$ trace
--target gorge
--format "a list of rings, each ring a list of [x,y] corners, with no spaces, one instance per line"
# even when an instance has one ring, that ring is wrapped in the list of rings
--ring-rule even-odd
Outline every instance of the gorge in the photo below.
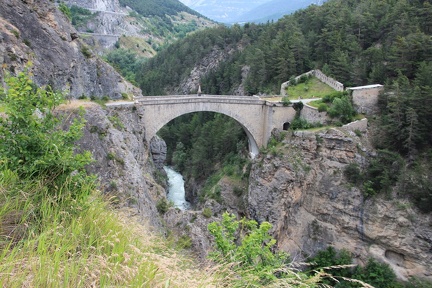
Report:
[[[387,189],[387,193],[370,192],[374,183],[356,183],[350,180],[345,171],[354,164],[361,173],[366,173],[369,165],[378,161],[383,150],[383,130],[395,131],[381,125],[379,115],[373,114],[361,122],[364,129],[340,127],[324,127],[315,130],[283,131],[284,124],[294,119],[296,111],[279,103],[267,103],[254,97],[247,98],[252,102],[259,102],[256,112],[244,103],[235,103],[240,109],[229,112],[220,102],[209,103],[195,102],[186,110],[165,115],[160,109],[152,112],[144,105],[140,105],[141,92],[97,56],[80,37],[64,15],[50,2],[42,0],[28,1],[2,0],[0,8],[0,58],[2,83],[6,74],[24,70],[28,62],[33,62],[34,83],[38,86],[48,84],[57,90],[66,90],[71,99],[60,111],[69,115],[64,126],[69,126],[73,118],[83,112],[86,121],[83,138],[76,144],[77,150],[91,152],[95,161],[86,170],[97,176],[100,190],[112,199],[112,206],[116,208],[127,207],[132,215],[162,235],[173,233],[190,240],[193,251],[203,260],[212,248],[213,239],[206,228],[209,223],[218,220],[225,211],[261,222],[267,221],[272,224],[271,234],[277,241],[277,249],[288,252],[294,260],[300,261],[330,246],[348,250],[356,264],[364,264],[372,257],[390,265],[400,280],[406,280],[412,276],[432,280],[432,213],[421,209],[401,189],[413,182],[427,188],[431,175],[418,168],[414,174],[404,168],[416,167],[411,160],[422,155],[414,144],[408,143],[409,158],[402,168],[397,160],[390,161],[387,179],[373,170],[371,178],[380,180]],[[167,182],[163,170],[168,146],[155,136],[162,126],[186,113],[209,111],[225,114],[241,124],[227,132],[243,134],[258,139],[253,147],[254,159],[245,158],[246,143],[217,143],[220,147],[233,146],[238,161],[227,168],[220,163],[210,163],[220,175],[184,179],[193,183],[185,193],[194,203],[193,209],[184,211],[171,206],[161,213],[158,203],[167,204]],[[207,58],[178,80],[177,91],[192,91],[203,74],[208,72],[234,53],[242,61],[252,56],[242,57],[238,54],[249,44],[247,37],[237,36],[241,44],[231,43],[224,53],[215,48],[209,48]],[[420,71],[413,83],[420,83],[418,89],[407,89],[405,78],[399,80],[403,91],[413,91],[424,97],[417,113],[403,119],[427,120],[430,94],[423,91],[430,76],[427,63],[409,66],[411,70],[418,66]],[[76,99],[86,95],[100,100],[105,97],[112,100],[126,98],[137,100],[110,104]],[[393,107],[392,96],[402,96],[389,92],[378,103],[384,112]],[[245,82],[250,68],[246,65],[238,69],[242,77],[236,78],[238,91]],[[248,34],[255,35],[269,26],[248,26]],[[207,180],[214,180],[207,198],[202,192]],[[253,133],[255,123],[267,125],[265,131]],[[399,136],[414,131],[401,124],[403,128],[396,131]],[[389,183],[389,176],[399,176],[401,170],[400,182]],[[398,145],[405,146],[405,139],[394,138]],[[176,103],[166,102],[163,108],[170,109]],[[208,145],[211,149],[217,142],[211,137]],[[422,135],[431,132],[421,125]],[[231,30],[239,34],[243,28],[235,27]],[[263,51],[256,48],[254,56],[261,55]],[[217,62],[211,62],[211,55],[217,55]],[[280,70],[264,63],[266,69]],[[220,118],[218,124],[227,123],[226,118]],[[398,98],[407,107],[411,102]],[[375,72],[381,68],[377,60]],[[338,71],[341,76],[353,75]],[[241,116],[241,108],[248,111]],[[219,33],[229,30],[223,27]],[[228,35],[223,41],[230,42]],[[175,82],[165,81],[168,86]],[[221,80],[217,85],[226,85]]]

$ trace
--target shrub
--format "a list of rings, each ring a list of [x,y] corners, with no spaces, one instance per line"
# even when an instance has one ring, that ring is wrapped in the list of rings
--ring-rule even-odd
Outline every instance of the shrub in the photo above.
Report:
[[[318,105],[318,111],[321,112],[326,112],[328,110],[328,106],[324,103],[322,103]]]
[[[283,106],[287,107],[288,106],[292,103],[291,102],[289,99],[290,98],[286,96],[282,98],[282,102]]]
[[[344,174],[348,181],[354,184],[356,184],[360,183],[362,179],[362,175],[359,167],[358,164],[354,163],[351,163],[347,165],[344,170]]]
[[[209,218],[211,217],[213,213],[211,209],[212,208],[206,207],[205,207],[202,212],[202,214],[205,218]]]
[[[344,98],[335,98],[332,103],[332,106],[328,111],[329,116],[333,118],[339,118],[342,123],[349,123],[353,118],[355,114],[356,114],[354,109],[352,106],[351,101],[346,97],[342,97]]]
[[[404,161],[398,153],[387,151],[389,150],[379,150],[376,158],[371,160],[369,165],[365,174],[365,178],[364,191],[369,196],[372,192],[376,193],[385,192],[390,192],[391,188],[397,181],[404,165]]]
[[[60,3],[59,6],[58,5],[60,11],[70,20],[71,20],[72,16],[72,15],[71,11],[69,7],[63,3]]]
[[[87,58],[89,58],[93,55],[92,54],[90,50],[86,45],[82,45],[81,49],[81,53]]]
[[[6,168],[17,172],[19,176],[24,178],[39,179],[48,183],[50,193],[60,193],[57,188],[72,174],[76,176],[77,186],[82,181],[78,179],[85,179],[85,166],[91,162],[91,156],[89,152],[75,153],[74,143],[82,136],[82,130],[85,124],[81,110],[71,123],[67,131],[62,129],[63,116],[53,114],[55,108],[64,101],[64,95],[53,91],[50,87],[44,88],[35,88],[33,83],[25,73],[19,73],[17,77],[6,77],[5,81],[9,89],[0,95],[0,99],[5,109],[6,117],[0,117],[0,134],[3,138],[0,142],[0,169]]]
[[[276,240],[269,235],[269,231],[272,227],[270,223],[264,222],[259,225],[256,221],[243,219],[238,222],[233,214],[223,213],[221,222],[213,222],[208,225],[209,231],[215,239],[216,250],[208,254],[210,258],[220,263],[231,263],[232,267],[244,277],[240,277],[239,281],[245,281],[241,284],[250,284],[246,286],[254,287],[257,285],[265,285],[277,280],[279,278],[287,278],[293,274],[284,273],[284,268],[289,260],[288,255],[282,252],[273,252],[272,247],[276,244]]]
[[[165,198],[161,198],[156,204],[156,208],[159,213],[163,215],[164,214],[168,211],[169,207],[170,206],[168,201]]]
[[[299,112],[303,109],[304,105],[305,104],[301,101],[297,102],[296,101],[293,105],[293,108],[298,112]]]

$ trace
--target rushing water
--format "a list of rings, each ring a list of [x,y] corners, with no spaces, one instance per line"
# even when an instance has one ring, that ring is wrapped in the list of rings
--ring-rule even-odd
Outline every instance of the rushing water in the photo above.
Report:
[[[185,193],[183,176],[179,173],[173,170],[172,168],[164,166],[164,170],[166,171],[168,177],[169,191],[167,196],[169,200],[173,202],[175,206],[176,207],[182,210],[186,210],[190,208],[190,203],[185,200]]]

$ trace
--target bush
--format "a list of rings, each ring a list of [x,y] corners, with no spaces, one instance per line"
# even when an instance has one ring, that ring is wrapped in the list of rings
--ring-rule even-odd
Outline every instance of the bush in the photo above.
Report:
[[[74,144],[82,135],[82,130],[85,124],[82,109],[66,131],[62,129],[64,117],[53,112],[58,105],[64,101],[64,95],[53,91],[50,87],[44,88],[35,88],[33,83],[25,73],[19,73],[17,77],[6,77],[5,81],[9,89],[1,94],[0,99],[7,117],[0,117],[0,134],[3,138],[0,142],[0,169],[9,169],[17,172],[20,177],[40,180],[48,183],[49,193],[60,193],[59,188],[70,175],[75,175],[76,185],[80,185],[81,179],[85,179],[85,166],[92,161],[90,152],[76,153]]]
[[[362,175],[359,167],[358,164],[354,163],[351,163],[347,165],[344,170],[344,174],[347,179],[350,183],[357,184],[359,184],[362,180]]]
[[[332,106],[328,111],[329,116],[333,118],[339,118],[341,122],[345,124],[351,122],[353,118],[356,113],[353,107],[352,106],[351,101],[346,97],[342,97],[344,98],[335,98],[332,103]]]
[[[202,214],[205,218],[209,218],[211,217],[213,213],[211,209],[212,208],[206,207],[205,207],[202,212]]]
[[[321,112],[326,112],[328,110],[328,106],[324,103],[322,103],[318,105],[318,111]]]
[[[303,109],[304,105],[305,104],[301,101],[297,102],[296,101],[293,105],[293,107],[298,113]]]
[[[289,99],[290,98],[286,96],[282,98],[282,102],[283,106],[287,107],[288,106],[292,103],[291,102]]]
[[[243,219],[238,222],[233,214],[223,213],[221,222],[213,222],[208,225],[208,229],[215,239],[216,250],[208,254],[211,259],[220,263],[231,263],[231,267],[245,277],[239,277],[239,282],[244,281],[242,284],[250,284],[246,286],[254,287],[257,285],[265,285],[277,280],[277,278],[287,278],[293,274],[284,273],[284,267],[288,263],[289,259],[288,255],[282,252],[273,253],[272,248],[277,242],[269,235],[269,231],[272,227],[270,223],[264,222],[259,225],[256,221]]]
[[[398,153],[387,151],[389,150],[379,150],[376,158],[371,160],[369,165],[365,174],[365,178],[364,191],[366,195],[369,195],[382,192],[390,192],[392,187],[397,181],[404,165],[404,161]]]
[[[320,283],[342,288],[353,287],[365,287],[349,279],[349,278],[358,280],[369,284],[375,287],[386,288],[393,288],[402,287],[402,285],[397,282],[395,273],[392,270],[387,264],[380,263],[373,259],[369,259],[365,267],[357,266],[354,270],[348,267],[342,268],[334,268],[330,270],[332,277],[328,279],[325,279]],[[329,247],[325,250],[319,251],[315,257],[307,259],[310,264],[310,271],[337,266],[346,266],[352,264],[352,258],[349,252],[344,250],[337,252],[333,247]]]
[[[69,7],[63,3],[60,3],[59,6],[58,5],[60,11],[70,20],[71,20],[72,16],[72,15],[71,11]]]
[[[170,206],[168,201],[164,198],[162,198],[159,200],[158,201],[156,205],[156,208],[159,213],[163,215],[164,214],[167,212]]]

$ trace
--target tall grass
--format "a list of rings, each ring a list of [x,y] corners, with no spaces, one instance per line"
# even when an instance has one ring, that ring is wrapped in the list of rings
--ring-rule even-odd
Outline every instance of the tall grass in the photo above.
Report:
[[[35,203],[34,198],[44,187],[37,182],[22,181],[11,171],[1,171],[0,177],[0,287],[169,287],[203,287],[211,286],[211,277],[205,277],[186,257],[180,256],[179,252],[168,247],[163,240],[133,219],[129,218],[128,211],[116,212],[112,210],[102,196],[93,191],[90,196],[80,200],[74,199],[64,199],[60,202],[51,196],[38,197],[41,202]]]

